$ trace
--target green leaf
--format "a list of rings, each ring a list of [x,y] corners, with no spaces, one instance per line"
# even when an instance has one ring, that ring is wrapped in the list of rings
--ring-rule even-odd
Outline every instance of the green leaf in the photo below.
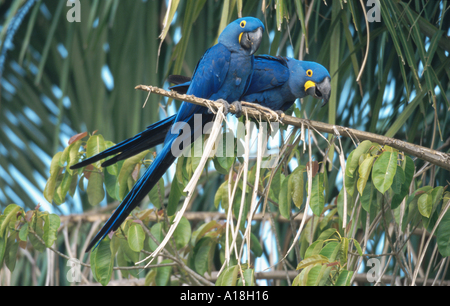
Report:
[[[289,181],[286,177],[286,179],[284,179],[281,185],[281,189],[279,195],[279,210],[281,214],[284,218],[289,219],[290,215],[291,207],[291,197],[289,193],[288,195],[288,185]]]
[[[322,249],[323,245],[323,240],[316,240],[318,241],[313,242],[308,248],[305,253],[305,256],[303,257],[307,258],[310,257],[314,255],[318,255]]]
[[[172,266],[166,266],[164,267],[160,267],[156,268],[157,273],[156,274],[155,278],[155,282],[157,286],[165,286],[169,284],[171,274],[172,270]],[[162,264],[167,263],[171,263],[173,262],[169,259],[164,259],[166,260],[161,261]]]
[[[158,242],[161,243],[161,242],[164,238],[162,231],[162,225],[161,223],[157,223],[153,225],[150,230],[151,233]],[[148,242],[149,242],[149,245],[150,249],[152,252],[157,249],[158,245],[150,238]]]
[[[320,255],[322,255],[328,258],[329,262],[331,262],[335,261],[338,253],[340,249],[340,243],[332,241],[325,245],[325,247],[323,247],[320,253]]]
[[[214,199],[214,205],[216,208],[217,209],[221,203],[222,208],[226,210],[228,209],[228,179],[221,184],[216,193]]]
[[[16,242],[15,236],[17,235],[13,234],[9,236],[7,240],[4,258],[5,262],[6,265],[11,272],[11,273],[14,271],[16,263],[16,259],[19,246],[19,242],[18,241]]]
[[[196,272],[200,274],[200,275],[204,275],[205,273],[206,272],[210,270],[210,267],[212,263],[211,252],[214,252],[213,246],[215,246],[215,244],[212,239],[208,237],[204,237],[199,241],[197,246],[194,248],[196,249],[194,254],[195,258],[194,263]]]
[[[345,237],[342,237],[342,239],[340,243],[340,250],[341,258],[340,256],[341,264],[345,264],[347,261],[348,252],[349,248],[349,239]]]
[[[156,269],[151,269],[148,273],[145,278],[145,286],[149,286],[154,282],[156,277],[157,271]]]
[[[391,152],[385,151],[375,162],[373,166],[372,175],[372,181],[374,185],[377,189],[379,191],[383,194],[391,187],[397,168],[397,158],[398,152]]]
[[[405,156],[405,159],[402,165],[404,171],[405,177],[405,185],[406,183],[408,188],[414,176],[415,168],[414,162],[409,156]]]
[[[61,182],[57,188],[56,187],[56,192],[58,196],[59,199],[61,199],[61,203],[57,202],[58,205],[65,201],[66,194],[68,193],[70,188],[72,184],[72,175],[67,171],[66,171],[63,176],[63,178]]]
[[[277,30],[280,31],[281,31],[281,26],[283,22],[283,21],[285,6],[284,0],[276,0],[276,18]]]
[[[294,286],[307,286],[308,281],[309,277],[309,273],[314,266],[312,265],[310,265],[301,271],[301,272],[294,280],[292,284]]]
[[[414,172],[415,170],[414,163],[409,156],[405,156],[405,160],[403,161],[401,169],[404,171],[400,171],[400,167],[396,167],[398,172],[403,172],[404,176],[404,179],[400,187],[400,192],[395,194],[394,195],[391,202],[391,209],[396,209],[400,205],[403,200],[409,193],[409,187],[413,178]],[[395,178],[394,176],[393,188],[394,192],[398,190],[398,182],[395,182],[399,179],[401,182],[401,177],[397,178],[397,172]]]
[[[319,235],[318,240],[326,240],[331,238],[334,234],[338,232],[336,228],[330,228],[324,231]]]
[[[137,164],[146,156],[149,151],[147,150],[140,153],[125,160],[120,170],[119,174],[117,178],[117,183],[119,186],[119,196],[120,200],[124,200],[123,199],[126,195],[128,189],[128,185],[127,182],[132,173],[135,168],[136,164]]]
[[[77,163],[78,163],[79,157],[79,149],[83,141],[79,140],[70,145],[69,156],[67,161],[68,163],[66,169],[66,170],[72,174],[73,174],[78,170],[72,170],[69,168]]]
[[[133,222],[132,223],[128,230],[128,243],[131,249],[136,252],[140,252],[144,247],[145,234],[140,224]]]
[[[120,247],[120,238],[116,235],[112,235],[110,246],[111,246],[111,252],[113,257],[117,254],[118,250]]]
[[[319,227],[322,230],[327,227],[332,225],[334,221],[333,219],[338,211],[338,208],[336,207],[332,209],[321,219]]]
[[[191,173],[194,173],[198,166],[200,162],[202,154],[203,154],[203,137],[200,137],[196,139],[191,147]]]
[[[53,38],[56,28],[57,30],[58,21],[63,10],[64,4],[65,3],[60,2],[56,8],[52,20],[51,25],[48,32],[48,36],[46,37],[45,44],[42,51],[41,56],[39,61],[38,72],[35,77],[34,83],[39,84],[41,80],[44,70],[45,64],[47,60],[52,43],[54,42]]]
[[[107,194],[111,197],[116,200],[118,200],[116,196],[117,178],[117,177],[111,174],[107,171],[105,171],[104,174],[104,186],[105,184]],[[109,166],[107,169],[110,168]]]
[[[103,178],[102,174],[95,171],[93,171],[90,175],[88,182],[88,185],[86,190],[88,197],[89,202],[91,206],[96,206],[102,201],[105,196],[105,192],[103,188]]]
[[[319,254],[315,255],[313,255],[301,261],[297,266],[296,270],[304,269],[304,268],[318,264],[328,263],[329,261],[327,257]]]
[[[106,150],[106,144],[104,139],[102,135],[92,135],[88,140],[86,144],[86,157],[89,158],[96,155],[105,150]],[[101,168],[101,164],[103,161],[103,159],[92,164],[95,168],[99,169]]]
[[[361,247],[359,243],[356,239],[352,238],[353,241],[359,255],[362,256],[363,256],[362,248]]]
[[[289,175],[288,186],[289,195],[291,196],[295,206],[298,208],[300,208],[303,202],[303,195],[305,186],[304,183],[304,175],[305,167],[303,166],[299,166]]]
[[[119,246],[117,252],[117,265],[125,267],[134,267],[136,262],[139,261],[139,252],[135,252],[131,250],[127,241],[123,238],[118,238],[118,242]],[[126,278],[129,274],[135,277],[138,277],[138,270],[121,270],[122,276]],[[112,243],[116,244],[115,240],[114,236]],[[112,254],[114,258],[114,256],[112,250]]]
[[[366,140],[361,143],[358,146],[355,150],[351,152],[347,160],[346,168],[345,173],[346,171],[347,176],[352,177],[354,173],[358,167],[360,163],[360,159],[361,155],[366,154],[373,145],[371,141]]]
[[[44,244],[43,244],[36,238],[34,234],[30,234],[28,238],[33,246],[38,252],[42,252],[45,251],[46,248]],[[34,231],[38,236],[42,238],[44,234],[43,223],[43,222],[42,218],[38,218],[34,227],[32,226]],[[33,217],[33,219],[35,218],[37,217]]]
[[[7,246],[7,237],[0,237],[0,267],[3,267],[3,261],[5,257],[6,248]]]
[[[393,182],[391,187],[392,187],[393,192],[396,194],[401,194],[403,183],[404,185],[405,179],[405,175],[402,167],[401,166],[397,166],[396,174],[395,174]]]
[[[57,232],[60,226],[60,218],[58,215],[54,214],[44,215],[44,232],[43,239],[45,242],[45,244],[48,248],[51,247],[56,240],[57,238]]]
[[[28,223],[25,223],[21,228],[19,234],[19,236],[20,240],[25,241],[26,243],[29,232]]]
[[[176,213],[181,197],[183,193],[180,187],[178,180],[173,180],[171,185],[171,189],[169,195],[168,203],[167,208],[167,215],[170,216],[174,215]]]
[[[220,275],[217,280],[215,285],[218,286],[234,286],[236,285],[239,268],[236,264],[235,266],[231,266],[225,269]]]
[[[155,207],[159,209],[163,207],[163,205],[165,197],[165,191],[164,180],[165,179],[161,178],[158,183],[152,189],[149,193],[149,197],[151,202]]]
[[[430,195],[432,198],[432,202],[433,204],[431,214],[433,214],[436,210],[437,206],[442,199],[443,197],[444,187],[440,186],[438,186],[432,190]]]
[[[450,210],[449,208],[443,217],[438,227],[436,235],[437,237],[437,241],[438,249],[441,255],[445,257],[450,256]]]
[[[251,234],[251,250],[256,258],[262,256],[263,252],[263,249],[257,237],[252,233]]]
[[[62,167],[60,165],[60,158],[62,154],[62,152],[57,152],[52,159],[50,167],[50,176],[48,180],[44,189],[44,196],[50,204],[51,203],[52,203],[55,190],[57,181],[57,177]]]
[[[430,217],[433,204],[432,200],[432,196],[429,195],[425,193],[426,194],[422,194],[418,199],[418,203],[417,201],[419,211],[421,215],[427,218],[429,218]]]
[[[92,251],[90,257],[91,265],[91,269],[97,281],[104,286],[108,284],[111,278],[113,270],[114,257],[112,255],[110,244],[110,238],[105,238],[98,244],[97,248]]]
[[[199,240],[207,233],[220,226],[217,222],[217,221],[214,220],[207,223],[203,224],[196,230],[192,233],[191,241],[191,245],[194,246],[197,242],[197,240]]]
[[[350,161],[354,160],[353,156],[355,151],[352,151],[349,155],[347,159],[347,164],[345,172],[345,185],[347,193],[351,196],[353,196],[354,192],[354,188],[357,181],[357,179],[356,175],[349,172],[350,166],[349,167]]]
[[[180,249],[188,245],[189,241],[191,237],[191,232],[192,234],[190,222],[189,223],[188,219],[183,216],[173,234],[177,249]]]
[[[324,286],[328,279],[333,266],[321,265],[318,264],[312,268],[308,274],[307,286]]]
[[[216,156],[214,159],[213,157],[213,163],[215,168],[217,172],[221,174],[226,175],[229,173],[226,169],[221,166]]]
[[[274,174],[271,185],[270,186],[270,192],[272,193],[271,197],[277,199],[279,198],[281,187],[281,185],[283,177],[281,171],[281,166],[275,174]]]
[[[446,202],[450,200],[450,192],[448,191],[446,191],[443,196],[444,203],[448,203]]]
[[[376,199],[376,190],[371,182],[369,182],[366,184],[366,188],[365,188],[361,197],[361,204],[363,208],[366,212],[370,213],[371,211],[370,209],[371,205],[375,205]]]
[[[227,130],[227,132],[220,135],[219,134],[218,150],[216,151],[216,155],[215,159],[219,165],[218,169],[216,168],[219,172],[219,169],[222,174],[227,175],[230,169],[233,165],[235,160],[234,149],[234,136],[233,131]]]
[[[21,209],[22,208],[15,204],[9,204],[5,209],[3,213],[0,218],[0,237],[4,237],[5,231],[11,221],[16,220],[16,216],[17,214]]]
[[[305,37],[305,45],[307,51],[308,49],[308,31],[306,31],[306,27],[305,20],[304,12],[302,4],[300,0],[295,0],[295,4],[297,11],[297,15],[300,21],[301,25],[302,35],[306,36]]]
[[[170,4],[168,8],[169,8],[166,12],[163,23],[163,28],[159,37],[161,40],[158,51],[158,56],[159,56],[162,44],[170,28],[173,19],[178,7],[180,0],[170,0]]]
[[[120,239],[120,246],[119,250],[122,249],[122,252],[123,250],[125,260],[130,261],[132,264],[133,266],[138,260],[139,262],[139,252],[136,252],[131,249],[126,239]]]
[[[343,270],[341,272],[340,270],[339,276],[335,283],[335,286],[349,286],[352,284],[350,283],[354,272],[353,271]]]
[[[376,158],[374,156],[370,156],[364,160],[361,164],[359,168],[359,177],[357,183],[357,189],[361,196],[362,195],[366,186],[372,167],[374,158]]]
[[[319,173],[313,178],[312,183],[311,196],[310,207],[312,211],[316,216],[320,216],[323,210],[325,202],[324,195],[324,177],[323,173]]]
[[[243,272],[243,277],[239,278],[238,285],[239,286],[243,286],[244,284],[242,280],[243,279],[245,280],[245,286],[254,286],[256,285],[255,282],[254,270],[252,269],[245,269]]]
[[[71,183],[69,189],[69,194],[72,198],[74,196],[76,189],[78,181],[78,174],[76,173],[72,176]]]
[[[184,163],[186,159],[182,154],[178,159],[176,165],[176,170],[175,175],[177,180],[180,184],[181,186],[180,186],[182,190],[185,188],[181,187],[187,185],[187,181],[184,174],[185,170]]]

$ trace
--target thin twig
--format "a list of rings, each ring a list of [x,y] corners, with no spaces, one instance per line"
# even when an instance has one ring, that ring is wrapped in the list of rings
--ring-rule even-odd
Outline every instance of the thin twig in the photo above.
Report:
[[[132,266],[130,267],[113,267],[113,270],[134,270],[143,269],[146,267],[142,266]],[[59,256],[69,260],[74,259],[60,252],[52,247],[47,247],[47,249],[48,249],[59,255]],[[30,228],[29,229],[29,233],[33,234],[45,247],[45,243],[43,239],[36,233]],[[148,268],[154,268],[166,266],[172,266],[175,264],[158,264],[154,265],[148,266]],[[80,261],[80,265],[86,267],[91,268],[91,265],[89,264],[84,263]]]

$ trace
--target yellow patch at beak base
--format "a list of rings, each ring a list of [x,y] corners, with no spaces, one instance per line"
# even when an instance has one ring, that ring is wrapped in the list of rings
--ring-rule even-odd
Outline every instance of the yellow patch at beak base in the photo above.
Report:
[[[315,86],[316,85],[315,83],[311,81],[307,81],[305,84],[305,91],[306,91],[310,88]]]
[[[241,39],[244,32],[242,32],[239,36],[239,44],[241,41]]]

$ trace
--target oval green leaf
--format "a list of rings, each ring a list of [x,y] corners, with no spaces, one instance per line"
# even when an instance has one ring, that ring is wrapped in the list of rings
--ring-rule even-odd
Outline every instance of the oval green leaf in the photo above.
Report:
[[[132,222],[132,223],[128,230],[128,243],[131,249],[136,252],[140,252],[144,247],[145,234],[140,224]]]
[[[98,171],[95,171],[91,173],[91,174],[88,181],[88,184],[86,192],[87,192],[88,198],[90,205],[95,206],[97,206],[103,199],[105,195],[105,192],[103,188],[103,178],[102,174],[97,172]]]
[[[419,211],[421,215],[427,218],[429,218],[430,217],[433,204],[432,200],[432,196],[425,193],[426,194],[422,194],[418,199],[418,203],[417,201]]]
[[[379,191],[383,194],[391,187],[397,168],[397,160],[398,152],[391,152],[385,151],[387,152],[382,153],[375,162],[373,166],[372,175],[372,181],[375,187]]]

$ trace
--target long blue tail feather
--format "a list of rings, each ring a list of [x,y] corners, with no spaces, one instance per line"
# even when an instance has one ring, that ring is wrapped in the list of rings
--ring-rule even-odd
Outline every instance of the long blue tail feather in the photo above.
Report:
[[[108,149],[101,152],[100,153],[70,167],[72,169],[76,169],[81,168],[115,154],[122,153],[102,163],[102,168],[113,164],[119,161],[130,157],[164,142],[165,137],[170,128],[175,117],[175,114],[151,125],[147,127],[147,129],[132,137],[123,141]]]
[[[116,231],[123,222],[137,205],[141,202],[171,165],[175,161],[176,157],[171,154],[171,145],[172,141],[168,144],[166,144],[161,153],[157,155],[157,156],[153,162],[143,175],[136,183],[132,189],[123,200],[119,206],[107,221],[102,228],[93,239],[87,247],[86,252],[90,251],[92,247],[97,247],[98,243],[112,231]]]

